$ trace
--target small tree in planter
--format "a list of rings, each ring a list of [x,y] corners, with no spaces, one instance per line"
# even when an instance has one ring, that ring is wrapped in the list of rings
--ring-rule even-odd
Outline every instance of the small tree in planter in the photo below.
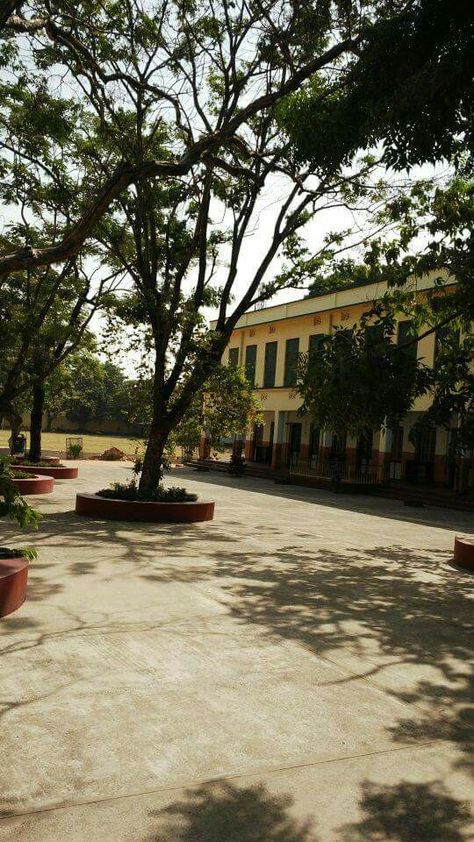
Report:
[[[8,457],[0,457],[0,517],[6,517],[15,522],[23,529],[29,528],[36,529],[40,518],[39,514],[31,508],[18,491],[12,480],[13,474]],[[36,550],[29,548],[12,548],[0,547],[0,558],[7,558],[22,557],[31,559],[36,557]]]

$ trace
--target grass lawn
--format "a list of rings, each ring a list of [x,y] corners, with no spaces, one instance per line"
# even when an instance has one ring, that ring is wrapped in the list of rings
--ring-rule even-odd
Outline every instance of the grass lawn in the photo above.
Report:
[[[66,438],[71,436],[82,435],[84,451],[85,454],[100,454],[112,447],[116,447],[128,455],[133,456],[138,445],[142,450],[142,440],[128,438],[123,436],[113,435],[104,435],[44,432],[42,435],[42,445],[44,451],[58,451],[65,455],[66,445]],[[8,446],[9,430],[0,430],[0,447]],[[29,446],[29,433],[26,431],[27,441],[27,446]]]

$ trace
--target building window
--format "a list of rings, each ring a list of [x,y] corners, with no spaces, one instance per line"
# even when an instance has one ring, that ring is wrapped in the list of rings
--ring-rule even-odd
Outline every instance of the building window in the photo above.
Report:
[[[256,363],[257,349],[257,345],[250,345],[246,347],[245,360],[245,370],[246,378],[253,387],[255,385]]]
[[[411,320],[408,320],[399,322],[398,327],[398,332],[397,343],[398,347],[402,347],[411,341],[413,343],[403,350],[409,357],[415,360],[417,359],[417,342],[413,341],[416,335],[412,332],[411,325]]]
[[[432,427],[423,428],[417,429],[414,436],[415,452],[415,461],[422,464],[432,463],[434,460],[436,448],[436,428]]]
[[[330,453],[330,457],[344,457],[346,453],[346,443],[347,439],[345,434],[333,434],[332,439]]]
[[[402,459],[403,452],[404,430],[403,426],[399,425],[392,429],[391,455],[391,459],[397,461]]]
[[[448,346],[450,348],[459,348],[460,338],[460,333],[459,329],[453,329],[450,325],[446,325],[437,329],[435,334],[434,365],[436,362],[438,357],[444,346]]]
[[[327,334],[321,333],[319,334],[310,335],[309,339],[308,354],[309,362],[315,359],[323,341],[326,337]]]
[[[239,347],[230,348],[228,354],[228,362],[229,366],[233,368],[237,368],[239,360]]]
[[[284,387],[291,387],[296,385],[297,377],[297,367],[299,351],[299,338],[291,339],[286,341],[285,358],[284,383]]]
[[[277,353],[277,341],[266,343],[265,348],[264,375],[263,384],[264,388],[271,388],[275,386],[276,365]]]

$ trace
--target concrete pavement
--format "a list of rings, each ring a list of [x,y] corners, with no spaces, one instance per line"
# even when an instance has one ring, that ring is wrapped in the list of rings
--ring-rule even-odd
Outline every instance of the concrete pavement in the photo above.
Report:
[[[91,491],[130,474],[125,464],[83,463],[78,481],[57,482],[54,494],[34,500],[45,516],[37,535],[19,536],[2,523],[1,544],[36,544],[40,556],[31,568],[28,600],[19,611],[0,622],[0,710],[2,714],[0,757],[0,840],[28,842],[351,842],[381,840],[458,842],[472,838],[469,766],[472,744],[469,715],[472,644],[472,575],[449,565],[455,533],[469,533],[472,515],[440,509],[408,510],[400,502],[275,485],[268,481],[175,471],[168,484],[183,485],[216,502],[215,521],[196,525],[130,524],[78,518],[73,512],[75,491]]]

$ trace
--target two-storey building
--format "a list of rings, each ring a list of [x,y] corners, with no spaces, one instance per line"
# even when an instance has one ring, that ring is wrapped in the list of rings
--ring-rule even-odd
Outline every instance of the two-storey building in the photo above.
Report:
[[[297,360],[301,352],[316,352],[322,337],[332,333],[336,325],[353,324],[386,292],[387,283],[376,282],[247,312],[238,322],[223,357],[224,363],[243,366],[260,397],[263,411],[263,424],[245,433],[245,455],[247,460],[279,467],[289,467],[292,472],[312,476],[330,476],[336,468],[342,477],[348,480],[364,477],[377,481],[388,478],[413,480],[453,486],[456,482],[455,458],[451,458],[450,438],[455,432],[440,428],[427,429],[412,441],[410,432],[418,417],[429,406],[429,395],[418,399],[412,410],[397,429],[376,431],[357,438],[340,439],[330,430],[317,430],[310,417],[300,415],[301,399],[295,391]],[[437,345],[437,334],[431,334],[418,342],[413,351],[428,364],[432,365]],[[433,286],[433,278],[426,277],[413,283],[414,290],[421,295]],[[401,318],[397,326],[396,342],[403,344],[407,339],[408,322]]]

